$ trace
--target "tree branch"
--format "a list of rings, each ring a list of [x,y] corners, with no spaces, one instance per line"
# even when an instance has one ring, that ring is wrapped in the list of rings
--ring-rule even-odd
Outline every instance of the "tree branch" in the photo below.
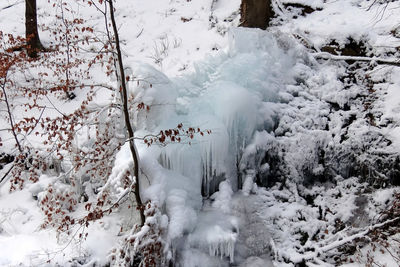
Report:
[[[383,59],[375,57],[367,57],[347,56],[340,56],[331,54],[327,52],[321,52],[317,53],[311,53],[312,57],[313,56],[317,59],[328,59],[341,61],[342,60],[362,61],[363,62],[375,62],[378,64],[385,65],[400,66],[400,61],[398,60],[391,60]]]
[[[2,183],[5,179],[6,179],[9,173],[11,172],[15,165],[13,164],[10,168],[3,176],[0,180],[0,188]]]
[[[303,261],[316,260],[318,256],[326,254],[329,251],[344,245],[356,239],[361,238],[367,236],[371,232],[375,230],[396,222],[400,220],[400,217],[398,217],[393,219],[385,221],[386,222],[379,223],[366,227],[358,233],[345,237],[340,240],[335,241],[327,245],[321,246],[309,246],[304,248],[310,249],[314,249],[314,251],[303,254],[303,256],[296,255],[294,259],[288,255],[290,261],[297,263]]]
[[[7,107],[7,111],[10,121],[11,131],[13,135],[17,145],[19,152],[22,153],[23,151],[19,141],[17,135],[15,131],[15,128],[13,119],[10,106],[9,103],[7,95],[5,88],[5,80],[4,82],[1,86],[3,93],[4,97],[4,101],[5,101]]]

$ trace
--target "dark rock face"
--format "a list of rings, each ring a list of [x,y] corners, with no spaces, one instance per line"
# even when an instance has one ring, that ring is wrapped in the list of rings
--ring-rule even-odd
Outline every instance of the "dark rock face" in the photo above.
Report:
[[[400,157],[392,154],[372,154],[367,151],[362,151],[359,147],[339,144],[335,146],[318,150],[315,164],[300,166],[296,166],[299,176],[297,182],[302,184],[307,187],[322,183],[331,182],[335,183],[335,177],[340,176],[344,178],[359,177],[361,182],[366,182],[371,186],[375,188],[383,188],[390,185],[398,186],[400,183]],[[270,187],[274,185],[278,182],[283,183],[292,176],[289,170],[291,163],[285,161],[284,153],[278,153],[273,149],[265,152],[264,157],[261,162],[269,164],[270,168],[266,174],[259,170],[257,172],[255,181],[259,186]],[[323,171],[317,174],[309,167],[317,164],[322,167]]]
[[[263,157],[261,161],[261,165],[266,163],[269,165],[269,169],[267,172],[257,171],[256,175],[256,179],[255,181],[258,186],[266,187],[270,187],[274,185],[278,182],[282,182],[284,179],[284,175],[283,175],[285,172],[284,167],[282,164],[282,158],[280,158],[279,154],[277,149],[272,149],[270,150],[265,152],[265,156]]]
[[[270,0],[242,0],[241,7],[241,26],[245,27],[256,28],[266,29],[268,26],[270,21],[274,14],[271,5]]]
[[[356,57],[358,56],[363,57],[367,56],[368,48],[368,44],[362,40],[357,41],[350,37],[349,37],[346,44],[342,46],[340,46],[336,40],[333,40],[328,44],[322,47],[321,50],[323,52],[327,52],[334,55],[350,56],[354,56]]]
[[[210,177],[203,177],[202,184],[201,192],[203,197],[207,197],[211,196],[214,193],[218,191],[219,185],[221,182],[226,180],[226,178],[225,174],[217,175],[215,174]]]
[[[284,3],[283,5],[286,9],[291,10],[296,9],[300,10],[301,14],[301,16],[305,16],[314,12],[317,10],[319,11],[323,9],[319,8],[315,9],[310,6],[298,3]]]

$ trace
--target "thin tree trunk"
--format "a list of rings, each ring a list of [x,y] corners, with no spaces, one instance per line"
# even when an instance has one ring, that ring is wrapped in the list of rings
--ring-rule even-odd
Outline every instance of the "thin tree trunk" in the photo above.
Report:
[[[34,58],[38,56],[38,52],[43,49],[43,45],[41,44],[38,32],[37,20],[36,1],[37,0],[25,0],[25,36],[27,40],[27,46],[28,56]]]
[[[240,26],[253,28],[257,28],[266,29],[268,26],[270,21],[273,16],[273,11],[271,5],[271,0],[242,0],[241,5],[241,13]]]
[[[135,197],[138,207],[140,214],[141,222],[141,226],[143,226],[145,221],[144,208],[141,198],[140,193],[139,165],[139,158],[138,153],[136,147],[134,143],[134,132],[130,120],[127,98],[128,97],[125,74],[123,65],[122,56],[118,31],[115,20],[114,13],[113,0],[108,0],[110,8],[110,13],[111,21],[115,39],[115,42],[118,60],[118,66],[120,74],[119,80],[121,84],[123,105],[123,109],[125,120],[125,124],[127,128],[129,140],[130,149],[134,164],[134,174],[136,181],[134,191]]]

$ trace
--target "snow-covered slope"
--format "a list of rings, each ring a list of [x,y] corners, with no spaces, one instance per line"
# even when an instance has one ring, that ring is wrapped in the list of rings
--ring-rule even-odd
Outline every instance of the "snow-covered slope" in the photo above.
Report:
[[[137,137],[156,134],[161,130],[174,128],[179,124],[200,129],[208,134],[165,146],[148,146],[140,140],[136,141],[141,159],[142,197],[154,206],[152,224],[157,224],[166,264],[186,267],[203,266],[295,266],[302,263],[311,266],[349,265],[360,266],[369,260],[368,254],[379,264],[399,264],[398,260],[387,252],[380,256],[366,240],[373,238],[367,226],[394,218],[395,214],[383,214],[392,204],[400,177],[399,155],[400,141],[400,85],[398,64],[380,64],[379,60],[393,62],[399,58],[400,32],[399,2],[354,0],[322,1],[272,0],[276,15],[268,31],[238,28],[240,0],[119,1],[115,5],[126,70],[135,80],[129,83],[130,94],[135,97],[134,102],[150,106],[150,110],[131,110]],[[80,176],[82,187],[75,188],[65,182],[66,167],[61,164],[60,171],[41,175],[37,183],[26,182],[24,190],[10,193],[7,181],[0,184],[0,248],[0,265],[9,266],[87,266],[107,264],[125,246],[124,239],[139,221],[137,212],[125,200],[118,210],[93,222],[87,227],[75,227],[72,234],[57,233],[52,227],[41,229],[44,218],[39,203],[46,195],[49,186],[63,193],[75,190],[92,200],[103,192],[113,192],[115,199],[123,198],[126,192],[121,181],[132,165],[128,142],[115,154],[107,183],[90,185]],[[3,0],[0,4],[0,31],[24,34],[23,1]],[[86,19],[100,33],[104,27],[104,16],[94,8],[72,1],[65,1],[68,6]],[[40,23],[54,23],[57,10],[45,1],[39,1],[38,14]],[[79,218],[86,214],[85,199],[81,197],[70,215]],[[400,253],[394,245],[393,228],[385,229],[390,233],[388,250],[392,253]],[[115,80],[98,71],[95,79],[114,85]],[[1,133],[2,140],[10,140],[3,152],[10,153],[12,142],[7,131]],[[44,32],[40,36],[45,46],[51,43],[52,35]],[[345,242],[361,232],[365,242]],[[99,106],[107,101],[109,94],[103,93],[96,102]],[[54,99],[56,106],[72,107],[62,99]],[[378,57],[366,62],[355,62],[353,56],[365,59]],[[11,165],[6,165],[0,172],[1,178]],[[114,131],[123,136],[123,129],[117,127]]]

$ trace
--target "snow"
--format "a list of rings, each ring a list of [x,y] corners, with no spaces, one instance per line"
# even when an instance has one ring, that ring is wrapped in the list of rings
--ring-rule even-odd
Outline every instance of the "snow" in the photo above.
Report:
[[[307,1],[289,1],[302,3],[309,6],[322,8],[322,10],[314,12],[304,17],[300,17],[295,20],[290,21],[284,25],[283,29],[297,34],[304,35],[307,40],[312,40],[312,45],[318,48],[327,44],[334,39],[340,44],[344,44],[350,36],[356,40],[365,39],[369,39],[373,45],[380,46],[379,38],[377,31],[390,27],[398,22],[398,16],[395,15],[397,3],[390,3],[386,10],[385,14],[383,14],[382,6],[378,5],[374,5],[369,9],[371,5],[368,1],[356,0],[351,1],[335,1],[324,3],[319,2],[318,4]],[[388,36],[386,40],[384,41],[385,45],[395,40]]]
[[[400,109],[400,105],[398,100],[400,96],[399,90],[399,86],[400,82],[399,75],[400,74],[398,68],[393,70],[392,78],[393,82],[388,84],[384,84],[383,87],[387,93],[384,97],[383,102],[382,100],[381,106],[383,113],[381,120],[382,125],[388,121],[397,121],[398,116]],[[392,140],[393,140],[395,149],[398,149],[400,146],[400,141],[399,137],[400,131],[400,125],[396,123],[392,123],[391,127],[387,127],[385,130]]]
[[[56,235],[54,231],[50,229],[41,230],[41,225],[44,220],[44,215],[40,210],[35,201],[32,201],[39,184],[32,184],[27,190],[15,192],[10,194],[6,192],[7,187],[2,187],[1,194],[3,203],[8,203],[0,207],[0,245],[2,249],[0,252],[0,265],[5,266],[13,266],[17,265],[28,266],[51,266],[55,263],[60,262],[64,262],[68,267],[72,264],[66,263],[72,259],[84,256],[91,255],[93,261],[102,264],[106,264],[109,251],[109,244],[116,242],[115,236],[118,231],[118,227],[115,223],[115,218],[105,218],[94,224],[90,228],[85,231],[89,233],[86,241],[78,240],[77,236],[70,236]],[[43,187],[46,183],[51,183],[53,179],[45,176],[40,178],[40,183]]]
[[[239,21],[240,0],[172,1],[116,1],[116,13],[123,49],[126,72],[133,79],[128,83],[130,97],[134,98],[130,105],[140,161],[141,194],[144,201],[151,201],[163,215],[159,217],[149,217],[147,223],[161,225],[168,260],[175,260],[178,266],[292,266],[306,258],[311,266],[334,265],[335,245],[352,232],[373,222],[390,204],[396,188],[369,190],[368,183],[373,175],[384,176],[388,173],[374,173],[375,160],[382,155],[397,155],[400,148],[400,79],[398,67],[378,67],[373,63],[360,67],[353,72],[356,81],[350,84],[349,64],[334,58],[318,59],[322,48],[335,40],[342,49],[351,39],[367,43],[366,54],[387,58],[399,45],[399,40],[390,33],[399,23],[397,2],[390,2],[384,13],[381,5],[370,6],[370,2],[362,0],[314,1],[292,0],[277,1],[275,8],[281,9],[269,30],[235,28]],[[116,212],[88,225],[86,240],[57,233],[52,229],[39,229],[44,218],[38,202],[45,197],[47,186],[52,185],[58,193],[71,190],[63,175],[53,171],[41,176],[37,184],[26,184],[26,190],[9,193],[5,182],[0,187],[0,265],[75,265],[105,265],[111,252],[140,220],[137,213],[126,200]],[[110,161],[110,174],[106,181],[87,181],[82,170],[77,201],[85,195],[92,200],[102,193],[111,193],[113,201],[132,198],[129,189],[124,188],[123,179],[133,166],[127,141]],[[173,129],[181,124],[211,132],[193,139],[182,137],[183,142],[147,147],[140,138],[167,129]],[[23,2],[7,0],[0,3],[0,24],[3,32],[23,33]],[[75,1],[69,1],[69,5],[100,29],[104,18],[95,11],[76,6]],[[78,133],[75,141],[77,148],[91,149],[95,133],[84,127]],[[97,119],[113,123],[118,140],[124,141],[125,136],[120,113],[109,119],[101,111]],[[73,110],[86,95],[79,93],[75,101],[66,102],[56,96],[46,100],[59,104],[64,112]],[[91,109],[103,108],[117,98],[105,91],[99,91]],[[44,2],[39,2],[39,21],[46,23],[54,21],[54,11]],[[288,3],[304,4],[318,10],[304,16],[285,8]],[[354,167],[361,162],[369,168],[365,177],[353,177]],[[113,85],[116,81],[96,69],[94,80]],[[150,232],[147,224],[141,231],[132,235],[140,239]],[[86,213],[80,202],[73,214],[79,217]],[[325,254],[316,256],[309,249],[326,248]],[[62,162],[59,172],[71,169],[70,163]],[[375,82],[368,92],[363,82],[368,79]],[[374,254],[378,262],[388,262],[388,257]],[[142,101],[150,110],[139,110],[135,106]],[[9,138],[4,151],[12,150],[13,139]],[[42,34],[44,44],[50,44],[51,36]],[[369,108],[364,105],[368,97],[375,98]],[[321,161],[321,152],[330,160],[331,165]],[[40,147],[40,139],[31,138],[30,142]],[[373,123],[366,117],[370,112],[374,116]],[[277,179],[278,174],[288,178],[282,181]],[[266,160],[274,156],[280,161]],[[368,253],[368,246],[359,254]],[[0,169],[0,178],[6,171]],[[386,147],[382,141],[389,140]]]
[[[213,199],[212,207],[225,213],[228,213],[231,209],[230,205],[233,193],[232,189],[228,181],[224,181],[219,184],[219,188],[218,193]]]

